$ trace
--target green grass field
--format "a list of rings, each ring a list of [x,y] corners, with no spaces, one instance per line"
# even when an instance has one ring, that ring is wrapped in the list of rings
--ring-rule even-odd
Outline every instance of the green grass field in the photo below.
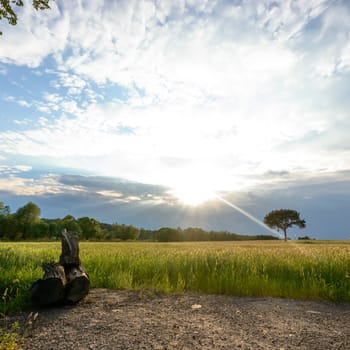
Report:
[[[187,292],[236,295],[241,296],[264,296],[343,301],[350,302],[350,241],[336,242],[307,242],[254,241],[250,242],[204,242],[182,243],[116,243],[106,242],[102,243],[80,242],[80,257],[91,279],[92,287],[123,289],[150,289],[165,292]],[[1,314],[18,310],[29,304],[28,290],[33,282],[44,275],[40,264],[49,261],[58,261],[61,249],[60,243],[26,243],[0,243],[0,280]]]

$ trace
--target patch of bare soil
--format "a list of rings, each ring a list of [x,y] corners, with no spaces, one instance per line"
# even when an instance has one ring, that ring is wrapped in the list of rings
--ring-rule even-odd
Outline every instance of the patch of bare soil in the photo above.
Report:
[[[308,349],[326,350],[335,349],[350,349],[350,304],[270,298],[252,298],[228,296],[185,294],[181,295],[167,295],[146,291],[127,291],[100,289],[93,289],[85,300],[76,305],[59,308],[39,309],[39,315],[32,328],[24,338],[23,349],[43,349],[47,350],[80,349],[205,349]]]

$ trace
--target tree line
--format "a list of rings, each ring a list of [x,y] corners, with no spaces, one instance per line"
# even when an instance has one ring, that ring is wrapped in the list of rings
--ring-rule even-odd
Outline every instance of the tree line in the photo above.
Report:
[[[268,240],[277,239],[276,237],[267,235],[260,235],[254,236],[237,234],[226,231],[206,231],[200,228],[171,228],[165,227],[155,230],[140,229],[131,225],[102,223],[95,219],[90,217],[84,217],[76,218],[71,215],[67,215],[63,218],[51,219],[40,218],[41,210],[35,203],[29,202],[12,214],[9,206],[0,201],[0,240],[18,241],[23,240],[53,240],[60,239],[62,230],[74,231],[78,236],[80,240],[133,240],[148,241],[171,242],[194,241],[215,241]]]

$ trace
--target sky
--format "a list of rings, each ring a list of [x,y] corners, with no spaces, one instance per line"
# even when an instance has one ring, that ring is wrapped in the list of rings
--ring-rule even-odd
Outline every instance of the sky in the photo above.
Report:
[[[210,230],[224,230],[244,234],[272,234],[261,222],[270,210],[285,208],[297,210],[306,222],[306,229],[290,229],[291,238],[307,235],[320,239],[350,239],[349,211],[350,199],[350,2],[346,0],[152,0],[69,1],[56,0],[48,11],[36,11],[27,3],[18,12],[18,25],[13,27],[1,20],[0,55],[0,200],[11,207],[12,213],[31,200],[40,206],[44,218],[90,216],[107,223],[117,222],[153,229],[164,227],[200,227]]]

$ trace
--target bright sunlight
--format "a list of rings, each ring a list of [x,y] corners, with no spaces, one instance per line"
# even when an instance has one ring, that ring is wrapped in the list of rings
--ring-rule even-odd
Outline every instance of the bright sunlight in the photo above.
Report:
[[[208,200],[215,198],[215,193],[202,188],[196,187],[194,187],[189,184],[190,185],[186,186],[180,187],[170,192],[176,197],[183,203],[187,205],[194,206],[200,205],[201,204]]]
[[[197,206],[209,200],[216,198],[215,192],[211,183],[211,180],[195,174],[202,173],[204,172],[197,172],[192,171],[190,176],[189,172],[184,176],[179,176],[176,183],[171,187],[174,189],[169,192],[174,196],[181,202],[186,205],[193,206]]]

